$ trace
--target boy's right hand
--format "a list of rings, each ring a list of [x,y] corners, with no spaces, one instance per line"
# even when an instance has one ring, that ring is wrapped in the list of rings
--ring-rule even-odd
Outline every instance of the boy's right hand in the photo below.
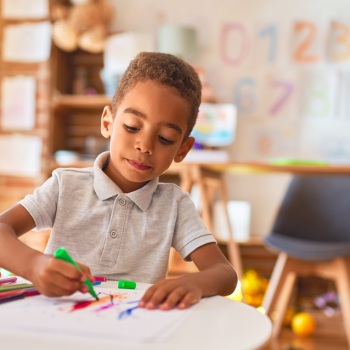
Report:
[[[82,271],[80,271],[73,265],[65,261],[55,258],[51,255],[41,254],[36,260],[33,267],[30,279],[41,294],[51,297],[70,295],[77,291],[84,293],[88,292],[88,287],[83,282],[88,278],[92,284],[95,280],[91,273],[89,268],[85,265],[78,263]]]

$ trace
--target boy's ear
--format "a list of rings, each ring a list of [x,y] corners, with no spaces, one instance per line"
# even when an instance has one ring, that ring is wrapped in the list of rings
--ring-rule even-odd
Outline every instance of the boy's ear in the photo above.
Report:
[[[192,148],[195,141],[195,138],[193,137],[188,137],[186,141],[183,142],[179,150],[174,158],[174,161],[177,163],[181,162],[186,156],[187,154],[191,149]]]
[[[113,116],[112,111],[110,106],[105,106],[101,118],[101,133],[105,138],[109,138],[112,134],[113,124]]]

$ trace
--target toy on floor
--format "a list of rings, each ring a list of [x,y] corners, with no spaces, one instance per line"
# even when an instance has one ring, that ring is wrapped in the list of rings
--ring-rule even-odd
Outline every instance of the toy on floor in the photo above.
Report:
[[[293,332],[297,335],[305,337],[312,335],[316,327],[316,323],[313,317],[309,314],[305,312],[303,312],[296,314],[292,319],[291,325]]]
[[[252,306],[257,308],[257,307],[261,306],[268,284],[268,280],[260,276],[255,270],[249,270],[244,274],[242,283],[245,296],[246,303]]]

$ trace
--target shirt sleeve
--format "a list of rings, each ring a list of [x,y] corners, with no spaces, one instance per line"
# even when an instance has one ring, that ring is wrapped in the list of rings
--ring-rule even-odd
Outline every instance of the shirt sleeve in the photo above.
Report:
[[[172,245],[175,249],[180,254],[182,259],[186,261],[192,261],[188,255],[201,246],[210,243],[216,243],[216,241],[211,233],[207,229],[204,223],[200,217],[188,193],[184,193],[181,198],[178,205],[177,219],[176,222]]]
[[[34,221],[36,226],[35,231],[38,231],[46,229],[52,229],[55,219],[59,194],[59,179],[58,172],[54,171],[51,178],[50,178],[40,187],[35,190],[33,194],[27,196],[22,200],[17,203],[22,205],[29,213],[32,217]]]

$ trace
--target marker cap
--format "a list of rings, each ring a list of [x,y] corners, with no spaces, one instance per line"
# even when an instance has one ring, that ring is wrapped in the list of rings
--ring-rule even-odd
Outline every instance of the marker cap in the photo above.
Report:
[[[118,288],[123,289],[135,289],[136,287],[136,282],[120,280],[118,282]]]

